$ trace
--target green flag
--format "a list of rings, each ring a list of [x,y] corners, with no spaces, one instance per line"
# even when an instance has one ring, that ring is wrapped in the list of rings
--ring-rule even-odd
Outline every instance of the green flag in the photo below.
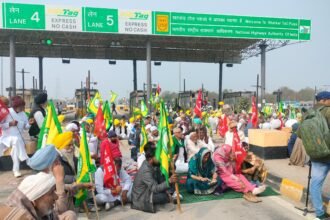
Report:
[[[280,113],[284,113],[284,104],[281,100],[279,103],[279,107],[278,110]]]
[[[167,114],[165,110],[165,106],[163,101],[160,101],[160,118],[158,128],[160,140],[157,142],[156,153],[156,157],[160,164],[160,169],[162,173],[165,177],[167,183],[168,183],[169,177],[169,166],[171,158],[171,153],[170,151],[173,145],[173,141],[169,126]]]
[[[113,121],[112,112],[110,110],[110,106],[108,101],[104,101],[106,102],[103,105],[103,111],[105,123],[106,130],[109,130]]]
[[[146,117],[148,114],[148,109],[144,101],[145,100],[141,100],[141,113],[143,117]]]
[[[82,136],[80,140],[79,157],[78,162],[77,183],[87,183],[91,182],[89,173],[93,173],[97,170],[91,159],[86,135],[86,131],[84,125],[82,125]],[[80,206],[85,199],[87,198],[88,192],[86,189],[81,189],[76,193],[75,198],[76,196],[75,204],[76,206]]]
[[[48,105],[47,108],[47,112],[44,121],[39,134],[37,148],[39,149],[44,147],[48,144],[53,144],[54,139],[60,134],[62,133],[62,130],[60,122],[56,113],[56,111],[52,100],[50,100]]]
[[[141,119],[141,132],[140,147],[140,153],[143,153],[144,152],[144,148],[148,141],[148,138],[147,133],[145,129],[145,125],[143,119]]]
[[[111,96],[110,103],[114,103],[117,98],[118,94],[112,91],[111,92]]]

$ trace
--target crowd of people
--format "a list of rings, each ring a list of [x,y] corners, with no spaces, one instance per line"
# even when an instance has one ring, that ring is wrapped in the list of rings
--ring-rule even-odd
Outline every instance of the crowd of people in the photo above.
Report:
[[[183,196],[177,193],[174,186],[179,182],[180,176],[186,176],[185,188],[190,194],[220,196],[230,189],[243,194],[244,199],[250,202],[257,203],[263,201],[258,196],[266,190],[265,181],[267,177],[267,170],[262,159],[249,151],[248,129],[254,128],[279,130],[283,127],[289,127],[293,130],[288,145],[288,156],[295,155],[296,163],[304,165],[308,159],[305,151],[305,159],[297,158],[297,154],[301,154],[303,147],[297,150],[297,142],[301,141],[296,132],[303,117],[304,110],[295,112],[296,118],[289,117],[274,109],[271,113],[260,113],[255,127],[252,121],[252,113],[243,112],[234,112],[231,106],[220,102],[218,110],[208,110],[199,115],[193,110],[169,109],[167,119],[172,136],[173,144],[170,149],[173,166],[169,173],[168,180],[161,172],[159,162],[156,157],[157,144],[160,140],[159,121],[159,114],[156,109],[144,118],[141,114],[134,115],[127,121],[125,116],[114,118],[112,123],[107,132],[107,137],[103,139],[98,138],[94,132],[95,115],[89,113],[79,121],[72,121],[63,128],[64,132],[56,137],[53,143],[36,151],[32,157],[27,155],[23,136],[27,129],[31,139],[37,141],[39,133],[46,115],[47,94],[42,93],[35,97],[35,105],[28,117],[24,111],[25,101],[17,95],[9,100],[5,97],[0,97],[2,103],[9,108],[9,114],[0,121],[1,134],[0,139],[0,155],[10,147],[13,164],[13,175],[18,178],[22,176],[20,172],[20,162],[25,161],[30,168],[36,171],[36,174],[25,177],[18,187],[8,198],[5,204],[0,205],[0,218],[15,219],[77,219],[74,203],[76,193],[81,189],[85,189],[96,192],[95,199],[98,206],[93,205],[93,196],[90,192],[87,201],[87,207],[79,207],[93,212],[102,209],[107,211],[118,205],[131,204],[131,208],[147,212],[155,213],[158,205],[176,201],[177,197],[184,200]],[[93,176],[94,182],[84,183],[77,183],[77,165],[82,126],[85,128],[90,155],[97,169]],[[115,164],[116,180],[115,186],[105,184],[105,165],[108,161],[108,153],[110,151]],[[315,162],[314,167],[323,167],[322,179],[317,182],[322,185],[330,165]],[[137,172],[132,174],[124,165],[128,160],[133,161],[137,168]],[[127,140],[130,152],[130,158],[125,157],[122,152],[123,144]],[[314,193],[312,199],[314,206],[319,209],[320,198]],[[214,142],[214,136],[220,137],[220,141]],[[330,119],[328,109],[326,115],[329,124]],[[326,215],[320,210],[315,214],[319,215]],[[316,191],[316,187],[312,184],[312,191]],[[330,95],[326,100],[329,106]],[[312,176],[318,175],[315,171]],[[147,141],[143,145],[145,137]]]

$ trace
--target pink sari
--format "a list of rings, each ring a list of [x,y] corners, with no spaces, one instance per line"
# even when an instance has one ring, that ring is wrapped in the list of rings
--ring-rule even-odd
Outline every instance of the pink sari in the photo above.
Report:
[[[252,185],[242,174],[235,174],[235,161],[231,161],[230,158],[231,153],[232,155],[232,147],[229,145],[224,145],[222,146],[217,148],[213,155],[213,160],[216,166],[217,170],[217,172],[219,176],[225,184],[228,187],[238,192],[246,193],[248,192],[252,192],[256,185]]]

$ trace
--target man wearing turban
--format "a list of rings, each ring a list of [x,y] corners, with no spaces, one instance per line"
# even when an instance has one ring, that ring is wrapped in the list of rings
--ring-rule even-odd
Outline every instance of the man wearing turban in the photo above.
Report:
[[[0,156],[2,156],[5,149],[11,147],[11,155],[13,163],[13,172],[15,177],[20,177],[21,173],[19,172],[20,166],[20,161],[24,161],[24,160],[28,159],[23,138],[22,135],[24,130],[30,129],[30,125],[27,117],[24,111],[25,107],[25,103],[23,99],[19,96],[14,96],[11,100],[11,108],[9,108],[9,113],[5,119],[0,122],[0,126],[2,130],[2,135],[0,138]]]

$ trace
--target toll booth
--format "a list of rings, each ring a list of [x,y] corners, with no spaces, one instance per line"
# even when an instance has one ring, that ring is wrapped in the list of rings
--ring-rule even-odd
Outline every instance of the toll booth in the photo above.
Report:
[[[255,96],[256,92],[252,91],[239,91],[237,92],[224,93],[223,97],[224,99],[224,103],[233,106],[235,109],[235,107],[237,103],[239,98],[245,97],[251,100],[252,96]]]
[[[180,92],[178,95],[178,105],[183,109],[189,109],[194,107],[196,102],[196,100],[198,96],[198,90],[196,91],[188,91]],[[203,91],[202,95],[202,99],[207,102],[208,102],[208,93],[207,91]],[[209,104],[207,103],[203,103],[203,105],[205,104]]]
[[[75,104],[76,118],[79,118],[84,117],[82,116],[86,114],[87,104],[88,106],[87,93],[87,89],[85,88],[81,88],[83,89],[76,89],[75,92]],[[93,89],[89,89],[90,99],[92,99],[98,91],[99,90]]]

